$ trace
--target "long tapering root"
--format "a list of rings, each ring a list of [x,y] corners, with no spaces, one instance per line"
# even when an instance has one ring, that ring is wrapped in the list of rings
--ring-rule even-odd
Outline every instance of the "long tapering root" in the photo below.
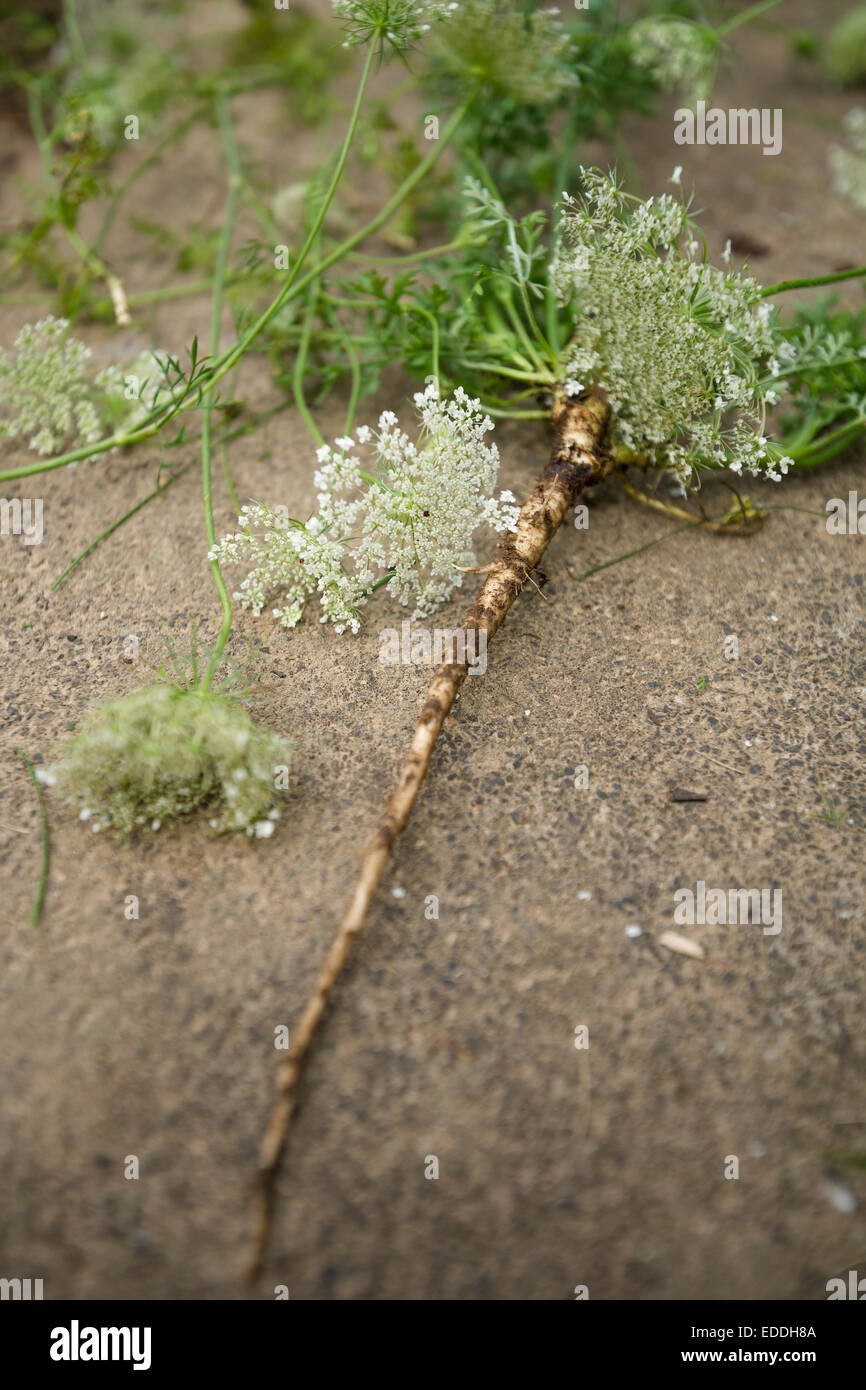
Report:
[[[349,909],[321,967],[315,989],[301,1017],[291,1047],[279,1064],[271,1113],[261,1145],[252,1247],[246,1273],[252,1279],[260,1268],[268,1239],[275,1173],[289,1133],[303,1061],[327,1007],[328,1000],[361,929],[395,841],[405,828],[430,761],[437,737],[468,673],[468,661],[453,659],[442,665],[433,678],[397,785],[387,803],[375,835],[364,854],[361,871]],[[520,512],[516,531],[502,539],[476,602],[463,619],[462,630],[492,638],[546,550],[548,544],[581,491],[603,479],[611,464],[602,446],[610,412],[601,395],[591,394],[586,400],[557,400],[552,413],[555,437],[549,461]]]

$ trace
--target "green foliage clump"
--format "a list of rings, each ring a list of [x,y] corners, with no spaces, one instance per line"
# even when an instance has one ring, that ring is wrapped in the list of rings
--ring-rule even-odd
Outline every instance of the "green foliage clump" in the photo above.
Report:
[[[784,333],[792,351],[788,371],[788,393],[784,420],[785,446],[794,456],[798,466],[811,467],[825,463],[860,438],[866,423],[866,309],[849,309],[841,307],[834,296],[826,296],[811,305],[799,304]]]
[[[219,833],[244,831],[248,836],[268,837],[278,816],[276,782],[290,761],[289,742],[255,725],[235,699],[214,692],[156,684],[97,708],[87,717],[58,762],[40,773],[40,781],[57,786],[62,796],[78,806],[80,818],[90,823],[94,831],[113,830],[124,836],[140,830],[155,831],[205,807],[211,828]]]
[[[866,4],[861,4],[844,16],[830,33],[824,52],[824,64],[829,76],[844,87],[856,87],[866,84]]]

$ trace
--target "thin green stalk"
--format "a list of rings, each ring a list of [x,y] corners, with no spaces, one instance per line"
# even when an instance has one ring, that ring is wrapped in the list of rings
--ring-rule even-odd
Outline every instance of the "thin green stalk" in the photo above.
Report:
[[[102,531],[64,570],[51,585],[51,591],[56,590],[74,569],[102,542],[153,499],[165,491],[190,468],[196,459],[192,458],[172,473],[154,489],[135,504],[119,518]]]
[[[127,302],[130,308],[134,308],[202,294],[210,291],[212,287],[212,280],[202,279],[183,285],[171,286],[127,295]],[[33,305],[43,304],[52,300],[55,292],[47,289],[44,293],[11,294],[0,294],[0,304]],[[227,275],[226,284],[230,285],[246,280],[247,275],[240,271]],[[94,308],[106,302],[99,300]]]
[[[41,833],[41,863],[39,880],[36,894],[27,923],[32,926],[38,922],[42,912],[47,886],[50,863],[50,844],[48,824],[43,792],[32,763],[18,748],[13,746],[13,752],[25,766],[36,791],[39,810]]]
[[[143,306],[201,294],[210,291],[212,287],[212,280],[202,279],[183,285],[165,287],[148,291],[141,291],[128,297],[128,302],[131,307]],[[244,272],[238,271],[226,275],[226,286],[241,282],[247,278]]]
[[[99,230],[93,244],[93,249],[98,255],[109,234],[121,202],[130,188],[156,161],[171,143],[182,136],[200,114],[200,108],[196,108],[173,126],[162,136],[114,191],[102,219]]]
[[[607,568],[611,567],[643,552],[666,540],[676,534],[693,528],[694,523],[688,522],[675,527],[664,534],[614,558],[596,565],[580,574],[574,574],[569,570],[570,577],[579,582],[584,580]]]
[[[539,419],[549,421],[551,412],[540,410],[515,410],[499,408],[482,400],[482,405],[485,411],[493,417],[524,420],[531,419]]]
[[[228,442],[226,438],[223,438],[220,443],[220,450],[221,464],[224,481],[236,516],[240,514],[240,504],[232,481],[228,457]]]
[[[170,474],[151,491],[106,528],[82,551],[73,560],[51,586],[53,592],[68,576],[99,544],[110,536],[147,504],[163,493],[198,461],[195,455]],[[224,435],[222,442],[223,446],[233,439],[255,428],[264,420],[286,408],[286,403],[280,403]],[[239,512],[236,497],[232,491],[232,502]]]
[[[16,479],[54,470],[114,449],[138,443],[153,437],[178,412],[175,410],[159,419],[157,423],[145,425],[130,433],[114,434],[106,439],[95,444],[86,444],[53,459],[9,470],[0,473],[0,482],[12,481]]]
[[[242,184],[239,155],[230,116],[228,99],[222,95],[217,102],[217,116],[224,147],[228,174],[228,191],[214,275],[209,346],[209,353],[212,359],[216,357],[219,347],[225,280],[239,192]],[[216,545],[216,538],[212,499],[212,471],[211,460],[213,392],[209,391],[204,398],[202,412],[202,479],[205,526],[209,552]],[[210,568],[220,601],[222,616],[221,627],[199,687],[204,693],[210,689],[230,632],[232,620],[231,600],[218,561],[212,558]]]
[[[761,0],[756,4],[735,16],[720,27],[716,32],[719,37],[723,37],[742,25],[748,23],[779,4],[783,0]]]
[[[459,241],[453,241],[448,243],[404,255],[386,256],[378,256],[357,252],[350,253],[349,259],[371,264],[378,264],[395,267],[418,263],[464,249]]]
[[[795,466],[797,470],[811,469],[829,461],[855,440],[863,433],[866,422],[858,420],[840,427],[828,435],[818,439],[815,444],[804,450],[800,456],[795,456]]]
[[[419,304],[407,303],[404,307],[425,317],[431,323],[431,337],[432,341],[431,352],[431,358],[432,374],[438,383],[439,377],[439,329],[438,322],[434,314]]]
[[[805,278],[780,282],[772,286],[762,288],[760,297],[767,297],[793,289],[801,289],[835,283],[854,278],[866,276],[866,266],[854,269],[842,271],[823,276]]]
[[[555,379],[552,372],[546,370],[542,373],[515,370],[495,363],[470,359],[466,359],[465,365],[473,370],[488,370],[494,374],[529,383],[533,385],[552,384]]]
[[[287,302],[294,286],[296,295],[309,280],[309,276],[298,284],[297,279],[298,273],[317,239],[343,173],[358,124],[361,108],[375,57],[375,47],[369,46],[350,121],[329,185],[305,242],[278,295],[233,347],[220,361],[210,381],[209,390],[215,385],[244,353],[252,342]],[[327,257],[321,268],[327,268]],[[333,259],[340,258],[335,254]]]
[[[390,219],[415,186],[435,164],[443,150],[453,137],[472,101],[469,97],[450,119],[434,147],[403,182],[381,210],[364,226],[340,243],[299,280],[294,281],[294,276],[305,258],[310,241],[310,236],[285,286],[271,305],[229,353],[217,364],[213,375],[203,389],[209,391],[243,353],[253,339],[286,302],[300,294],[306,287]],[[314,230],[317,235],[336,186],[333,180]],[[354,115],[350,135],[358,119]]]
[[[304,391],[304,378],[313,324],[315,317],[318,291],[315,286],[309,295],[303,319],[301,335],[293,366],[292,376],[293,398],[301,416],[317,446],[323,446],[325,441],[314,420],[308,406]]]
[[[86,60],[86,50],[79,24],[75,0],[63,0],[63,19],[71,49],[78,64]]]

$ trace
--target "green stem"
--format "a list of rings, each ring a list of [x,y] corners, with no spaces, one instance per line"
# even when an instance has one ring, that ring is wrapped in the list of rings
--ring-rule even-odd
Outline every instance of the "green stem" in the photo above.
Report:
[[[225,280],[239,192],[242,182],[239,157],[229,111],[228,99],[222,95],[217,101],[217,115],[225,152],[228,175],[228,192],[214,276],[210,328],[209,353],[212,359],[216,357],[219,346]],[[205,526],[209,551],[216,545],[216,539],[212,500],[212,474],[211,459],[213,392],[209,391],[204,398],[202,412],[202,479]],[[231,600],[217,560],[211,559],[210,567],[220,601],[222,616],[221,627],[199,687],[204,692],[209,690],[229,636],[232,620]]]
[[[453,241],[448,243],[405,255],[389,256],[376,256],[358,252],[352,252],[350,259],[371,264],[379,264],[387,266],[403,266],[417,263],[464,249],[462,243],[458,241]]]
[[[723,37],[739,27],[753,20],[782,2],[782,0],[760,0],[760,2],[732,18],[720,27],[716,32],[719,37]]]
[[[173,411],[157,422],[146,426],[127,434],[115,434],[106,439],[95,444],[84,445],[48,461],[13,469],[0,473],[0,482],[13,481],[19,478],[50,471],[113,449],[129,446],[153,437],[178,411]]]
[[[175,471],[169,474],[167,478],[103,531],[74,559],[51,585],[51,591],[56,590],[70,573],[102,542],[153,499],[165,491],[190,468],[196,460],[192,458]]]
[[[553,384],[555,379],[552,373],[546,370],[542,372],[531,372],[516,370],[491,362],[466,359],[465,365],[474,371],[487,370],[494,374],[529,383],[534,386],[540,386],[544,384]]]
[[[499,408],[482,400],[482,406],[486,413],[496,418],[524,420],[533,419],[550,420],[550,411],[528,410],[523,411]]]
[[[83,551],[78,554],[51,586],[52,591],[58,588],[65,578],[97,548],[100,543],[109,537],[146,505],[164,492],[185,473],[186,473],[198,459],[193,457],[169,474],[156,487],[100,533]],[[266,419],[286,408],[286,403],[283,402],[265,411],[226,434],[222,441],[223,448],[231,440],[255,428]],[[239,514],[240,509],[234,491],[230,488],[233,505]]]
[[[866,276],[866,266],[854,269],[842,271],[823,276],[784,281],[762,289],[761,296],[767,297],[793,289],[800,289],[830,284],[854,278]]]
[[[574,574],[569,570],[570,577],[578,582],[582,581],[603,570],[613,566],[641,553],[665,541],[677,533],[692,529],[694,523],[688,522],[673,528],[664,534],[614,558],[596,565],[580,574]]]
[[[806,448],[798,455],[794,455],[796,470],[804,470],[814,468],[828,462],[854,441],[863,433],[866,421],[855,420],[832,431],[828,434],[815,440],[813,444]]]
[[[439,329],[438,322],[434,314],[420,305],[407,302],[404,307],[425,317],[431,323],[431,336],[432,340],[431,355],[432,374],[438,383],[439,377]]]
[[[278,295],[233,347],[218,363],[206,389],[210,390],[235,363],[288,300],[294,287],[296,295],[309,281],[310,275],[296,284],[298,273],[317,239],[343,173],[358,124],[361,109],[374,60],[375,50],[372,43],[368,48],[364,67],[348,128],[329,185],[305,242]],[[322,263],[321,270],[340,257],[336,252],[330,262],[327,257]],[[347,249],[349,243],[342,243]]]
[[[98,255],[109,234],[121,202],[130,188],[156,161],[168,146],[183,135],[199,115],[200,108],[196,108],[168,130],[114,191],[104,215],[98,232],[93,244],[94,250]]]
[[[12,751],[24,765],[28,772],[35,788],[38,802],[41,828],[41,864],[39,881],[36,894],[28,920],[30,926],[36,925],[42,913],[47,886],[50,863],[50,847],[49,832],[43,792],[32,763],[18,748],[13,746]]]
[[[86,50],[79,25],[75,0],[63,0],[63,19],[71,49],[75,57],[76,62],[80,64],[86,60]]]
[[[318,290],[314,287],[309,295],[303,321],[301,335],[293,367],[292,376],[293,397],[298,410],[317,447],[324,445],[325,441],[309,410],[304,391],[304,377],[316,308]]]
[[[429,153],[403,182],[381,210],[365,225],[337,246],[295,283],[294,276],[305,258],[314,233],[318,234],[337,184],[333,181],[313,230],[283,289],[271,305],[237,344],[216,366],[215,372],[203,389],[208,392],[243,353],[252,341],[285,303],[299,294],[312,282],[390,219],[416,185],[434,165],[443,150],[453,137],[472,101],[469,97],[448,121],[440,139]],[[357,120],[357,104],[347,141],[353,133]],[[365,84],[369,65],[368,61],[359,97]],[[346,161],[341,154],[340,173]]]

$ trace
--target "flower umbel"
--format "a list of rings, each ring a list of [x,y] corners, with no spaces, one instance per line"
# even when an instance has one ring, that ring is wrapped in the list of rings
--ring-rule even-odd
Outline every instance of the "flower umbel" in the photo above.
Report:
[[[829,159],[836,190],[840,195],[847,198],[862,211],[866,211],[866,108],[854,108],[845,116],[844,123],[850,147],[830,146]]]
[[[493,424],[459,387],[450,400],[442,400],[433,382],[414,399],[422,422],[417,443],[410,440],[391,411],[381,414],[376,431],[360,426],[355,439],[344,437],[318,451],[318,511],[303,523],[257,503],[244,508],[238,522],[244,530],[225,537],[211,552],[211,560],[253,565],[235,597],[258,616],[273,593],[285,595],[273,614],[285,628],[296,626],[310,597],[318,592],[322,622],[333,621],[337,631],[360,629],[360,610],[374,588],[384,587],[404,606],[414,600],[414,617],[426,616],[462,585],[462,569],[475,564],[471,538],[481,523],[501,532],[515,527],[518,509],[510,492],[492,496],[499,463],[497,447],[484,441]],[[362,468],[355,442],[373,452],[372,472]]]
[[[664,92],[678,92],[691,106],[698,100],[709,96],[714,80],[719,40],[713,30],[677,17],[651,16],[634,23],[629,35],[633,50],[633,60],[636,66],[647,70]]]
[[[110,430],[121,432],[132,428],[149,413],[166,384],[164,365],[156,353],[143,353],[125,370],[115,365],[94,372],[89,348],[70,335],[68,320],[49,316],[34,324],[24,325],[14,342],[14,356],[0,351],[0,437],[25,437],[31,450],[44,455],[98,441]]]
[[[699,243],[685,204],[666,194],[642,203],[623,194],[612,175],[584,169],[584,193],[578,202],[566,195],[562,242],[553,267],[554,282],[564,302],[573,297],[579,323],[563,364],[564,375],[604,389],[612,409],[612,440],[627,452],[675,473],[685,483],[699,467],[724,467],[777,479],[792,462],[764,438],[766,406],[774,404],[780,391],[781,362],[794,352],[777,329],[772,308],[762,297],[760,285],[740,269],[723,272],[696,257]]]
[[[515,102],[530,105],[546,106],[555,101],[568,89],[577,85],[578,79],[564,61],[570,40],[558,10],[541,8],[530,13],[506,0],[463,0],[454,21],[437,34],[436,51],[444,70],[458,75],[470,85],[477,83],[499,89]]]
[[[42,771],[39,778],[79,806],[79,816],[95,831],[112,830],[125,835],[141,830],[157,830],[205,806],[211,828],[218,832],[236,831],[259,837],[269,835],[278,816],[277,768],[288,768],[290,744],[253,723],[236,701],[216,693],[158,685],[138,691],[93,710],[73,737],[61,761]]]
[[[447,17],[460,7],[455,0],[363,0],[333,0],[334,12],[343,20],[347,44],[353,46],[371,43],[377,46],[381,55],[389,51],[398,54],[415,47],[434,21]]]

